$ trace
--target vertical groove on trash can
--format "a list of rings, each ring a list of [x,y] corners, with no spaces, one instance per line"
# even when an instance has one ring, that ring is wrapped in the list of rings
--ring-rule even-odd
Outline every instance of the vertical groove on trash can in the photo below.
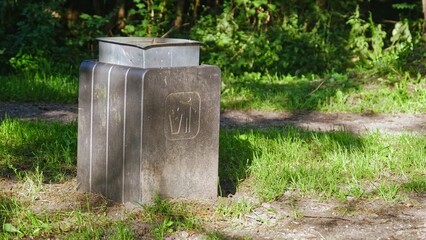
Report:
[[[92,192],[92,179],[93,161],[93,149],[92,151],[93,143],[93,109],[94,89],[94,77],[95,69],[98,63],[96,62],[93,67],[91,73],[91,88],[90,117],[90,131],[89,150],[89,192]]]
[[[128,68],[125,74],[124,89],[123,111],[123,144],[122,167],[122,191],[121,195],[122,201],[123,203],[125,200],[124,195],[125,197],[125,167],[126,147],[126,120],[127,114],[126,116],[127,108],[127,88],[128,74],[130,70],[130,68]]]
[[[108,72],[107,85],[107,93],[106,119],[106,141],[105,164],[106,165],[105,172],[105,195],[108,196],[108,171],[109,151],[109,129],[110,105],[110,88],[111,72],[114,67],[115,66],[111,66]]]
[[[144,101],[143,103],[144,93],[144,74],[141,74],[141,93],[140,104],[141,108],[140,115],[140,147],[139,172],[140,172],[139,179],[139,189],[138,187],[139,195],[139,200],[142,201],[142,189],[141,189],[143,185],[142,180],[143,182],[142,176],[143,178],[142,171],[143,165],[142,167],[143,159],[143,119],[144,121],[143,114],[144,113],[143,109]]]
[[[170,66],[173,67],[174,67],[173,64],[173,49],[170,49]]]

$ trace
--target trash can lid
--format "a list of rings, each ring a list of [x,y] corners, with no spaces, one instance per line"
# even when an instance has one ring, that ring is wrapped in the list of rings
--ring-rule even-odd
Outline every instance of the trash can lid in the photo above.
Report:
[[[143,37],[101,37],[96,40],[103,42],[121,45],[125,45],[134,47],[142,49],[146,49],[158,47],[182,46],[194,46],[194,45],[198,46],[202,44],[198,41],[182,39],[168,38]]]

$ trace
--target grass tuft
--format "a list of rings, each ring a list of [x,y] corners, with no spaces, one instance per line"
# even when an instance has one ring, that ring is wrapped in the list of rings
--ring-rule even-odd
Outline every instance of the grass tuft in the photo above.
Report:
[[[156,197],[153,204],[143,206],[144,212],[144,216],[149,223],[153,226],[153,233],[155,239],[163,239],[166,235],[174,232],[180,230],[199,230],[201,225],[200,226],[200,221],[187,207],[185,203],[175,203],[173,204],[159,197]]]
[[[239,200],[229,201],[224,200],[220,201],[216,209],[216,213],[220,216],[231,218],[241,218],[245,215],[251,212],[255,208],[255,204],[245,199],[237,199]]]

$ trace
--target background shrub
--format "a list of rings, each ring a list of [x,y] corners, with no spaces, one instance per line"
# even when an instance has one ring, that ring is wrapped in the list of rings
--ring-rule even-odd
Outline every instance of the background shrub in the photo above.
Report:
[[[413,70],[416,65],[424,68],[424,55],[414,52],[415,48],[421,50],[424,45],[422,23],[421,1],[396,3],[389,0],[382,1],[376,0],[367,1],[359,0],[343,1],[323,0],[288,0],[284,1],[272,0],[224,0],[220,1],[192,0],[165,1],[161,0],[126,0],[108,1],[94,0],[89,4],[82,0],[58,0],[46,1],[24,0],[5,0],[0,3],[0,59],[3,73],[12,71],[30,71],[59,63],[77,65],[83,59],[97,57],[97,46],[96,37],[105,36],[141,36],[191,38],[203,42],[202,62],[218,65],[222,70],[236,74],[247,72],[264,72],[295,75],[322,74],[335,71],[340,72],[352,67],[373,68],[382,73],[407,69]]]

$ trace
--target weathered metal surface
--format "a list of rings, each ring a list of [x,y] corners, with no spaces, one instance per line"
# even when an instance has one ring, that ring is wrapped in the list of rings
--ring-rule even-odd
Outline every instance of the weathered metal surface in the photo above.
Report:
[[[196,41],[179,39],[162,38],[128,37],[109,37],[105,38],[98,38],[99,42],[99,62],[144,68],[176,67],[191,66],[199,66],[199,59],[200,43]]]
[[[77,177],[80,190],[100,193],[115,201],[149,203],[156,194],[169,198],[212,199],[217,198],[220,94],[220,70],[216,67],[207,65],[187,67],[153,68],[144,69],[110,64],[92,61],[85,61],[81,64],[80,73],[78,131],[78,156]]]

